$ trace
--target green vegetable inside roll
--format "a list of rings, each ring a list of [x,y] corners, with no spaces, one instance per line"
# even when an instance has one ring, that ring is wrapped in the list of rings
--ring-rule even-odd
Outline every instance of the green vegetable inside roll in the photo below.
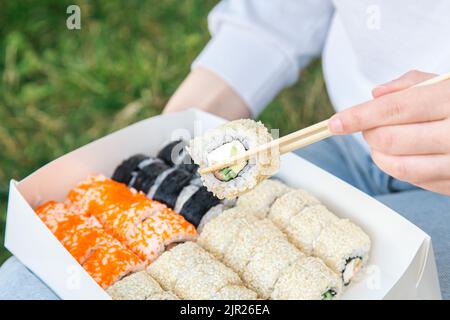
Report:
[[[239,141],[235,140],[219,147],[212,151],[208,156],[208,160],[210,164],[218,163],[225,161],[230,158],[246,151],[245,146]],[[213,173],[218,180],[222,181],[227,182],[237,177],[239,173],[243,170],[247,163],[247,161],[243,161],[232,166],[224,168]]]
[[[331,300],[335,297],[337,293],[332,289],[327,290],[325,293],[322,294],[322,300]]]

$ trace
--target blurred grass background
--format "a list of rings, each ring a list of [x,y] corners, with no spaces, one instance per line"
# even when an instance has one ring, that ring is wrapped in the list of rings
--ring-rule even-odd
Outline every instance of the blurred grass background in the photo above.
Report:
[[[159,114],[167,101],[189,70],[191,62],[209,39],[206,22],[207,14],[217,1],[206,0],[180,0],[76,1],[55,0],[23,1],[0,1],[0,225],[0,238],[3,244],[8,184],[11,178],[19,180],[51,160],[110,132],[128,125],[141,119]],[[270,127],[279,129],[282,135],[326,117],[332,113],[324,85],[319,61],[313,61],[309,67],[303,71],[299,82],[293,87],[282,92],[261,115],[260,119]],[[67,30],[66,25],[66,7],[75,3],[81,7],[81,30]],[[0,264],[10,254],[0,245]]]

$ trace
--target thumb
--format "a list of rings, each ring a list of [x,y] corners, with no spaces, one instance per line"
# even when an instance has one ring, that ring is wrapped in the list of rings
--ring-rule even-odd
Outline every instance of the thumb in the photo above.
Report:
[[[436,76],[435,74],[423,72],[415,70],[413,70],[404,74],[398,78],[389,82],[380,85],[376,87],[372,90],[372,96],[375,98],[391,93],[405,89]]]

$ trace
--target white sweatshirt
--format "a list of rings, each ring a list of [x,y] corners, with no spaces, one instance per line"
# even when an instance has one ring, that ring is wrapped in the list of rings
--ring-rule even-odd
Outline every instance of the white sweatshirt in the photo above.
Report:
[[[294,83],[303,67],[314,57],[322,54],[324,75],[330,99],[337,111],[371,99],[371,91],[374,86],[393,79],[412,69],[441,74],[450,71],[450,0],[256,0],[222,0],[208,16],[209,29],[213,37],[193,64],[193,68],[201,66],[214,72],[224,79],[240,95],[250,108],[253,116],[257,116],[281,89]]]

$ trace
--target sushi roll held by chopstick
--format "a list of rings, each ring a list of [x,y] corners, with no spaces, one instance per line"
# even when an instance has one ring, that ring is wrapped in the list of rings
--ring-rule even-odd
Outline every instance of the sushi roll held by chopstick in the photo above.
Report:
[[[207,131],[203,136],[197,137],[191,140],[187,149],[193,160],[201,168],[205,168],[214,164],[222,162],[232,157],[263,144],[272,141],[272,137],[262,123],[247,119],[243,119],[227,123],[215,129]],[[226,198],[231,199],[251,189],[264,179],[272,175],[278,170],[279,164],[279,154],[270,149],[268,152],[262,153],[250,160],[241,162],[214,172],[205,174],[201,176],[204,185],[220,199]]]

